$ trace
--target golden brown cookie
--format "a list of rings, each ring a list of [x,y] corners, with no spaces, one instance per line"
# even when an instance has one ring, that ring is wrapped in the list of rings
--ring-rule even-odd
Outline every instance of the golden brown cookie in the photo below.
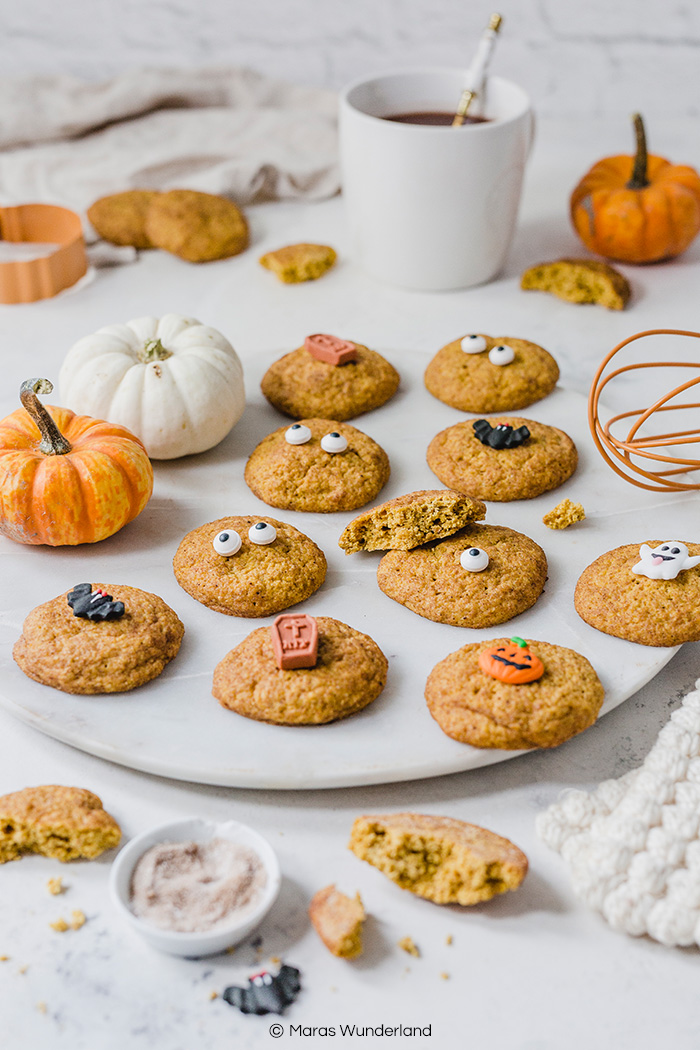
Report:
[[[317,279],[326,273],[335,263],[337,256],[335,250],[330,246],[306,243],[301,243],[286,246],[274,251],[269,252],[260,257],[259,262],[265,268],[273,272],[283,283],[298,283]]]
[[[471,334],[457,339],[443,347],[430,362],[424,376],[425,385],[431,394],[447,404],[462,411],[481,413],[501,412],[523,408],[547,396],[554,388],[559,377],[559,369],[553,357],[541,347],[526,340],[507,336],[494,337],[481,334]]]
[[[542,521],[548,528],[556,530],[567,528],[585,519],[585,512],[582,504],[573,502],[567,498],[562,501],[543,516]]]
[[[185,629],[173,610],[158,596],[130,586],[92,583],[93,590],[102,589],[124,604],[125,612],[119,619],[95,621],[75,615],[64,593],[34,609],[24,621],[23,632],[13,649],[13,658],[26,675],[41,683],[72,694],[91,694],[125,692],[142,685],[161,674],[167,664],[178,652]]]
[[[156,196],[151,202],[146,215],[146,232],[154,246],[167,251],[189,262],[203,262],[235,256],[248,246],[249,233],[247,220],[239,208],[227,198],[191,190],[172,190]]]
[[[87,211],[88,218],[101,238],[116,245],[132,246],[139,249],[150,249],[154,247],[146,231],[146,216],[152,202],[158,195],[157,191],[139,190],[131,190],[100,198]]]
[[[249,515],[225,517],[201,526],[187,534],[180,543],[173,560],[174,572],[179,584],[196,600],[218,612],[245,617],[257,617],[275,614],[306,599],[322,585],[326,574],[326,559],[319,547],[307,536],[290,525],[272,518]]]
[[[80,788],[52,785],[45,785],[16,792],[0,797],[0,863],[18,859],[23,852],[35,852],[64,862],[80,858],[91,859],[118,845],[121,837],[120,825],[103,809],[101,800],[90,791]]]
[[[672,647],[688,641],[700,641],[700,564],[694,564],[694,559],[700,556],[700,544],[676,541],[649,540],[644,544],[628,544],[603,554],[583,571],[576,586],[574,602],[577,613],[591,626],[607,634],[648,646]],[[633,568],[641,567],[655,575],[670,572],[663,566],[675,559],[675,566],[688,563],[688,555],[691,567],[680,570],[674,579],[650,578]],[[659,565],[655,558],[669,559]]]
[[[526,290],[543,290],[569,302],[580,304],[597,303],[609,309],[623,310],[631,296],[631,289],[628,281],[621,273],[606,263],[596,260],[563,258],[555,261],[542,263],[530,268],[523,273],[520,287]]]
[[[315,667],[281,671],[275,660],[270,627],[258,628],[220,662],[214,671],[213,694],[223,706],[248,718],[283,725],[317,725],[346,717],[369,705],[381,692],[385,685],[388,665],[385,656],[370,637],[339,621],[328,617],[316,617],[318,629],[318,658]]]
[[[245,469],[245,481],[256,496],[269,505],[282,509],[325,513],[358,509],[373,500],[389,479],[390,469],[388,457],[382,448],[364,433],[348,424],[331,419],[306,418],[291,426],[283,426],[263,439],[250,456]]]
[[[487,900],[498,894],[518,888],[527,873],[528,865],[527,857],[511,842],[489,830],[453,818],[411,813],[359,816],[353,824],[349,847],[359,858],[373,865],[401,887],[438,904],[456,903],[462,905],[470,905]]]
[[[528,641],[529,650],[544,664],[544,672],[539,679],[519,684],[498,680],[480,668],[479,658],[483,652],[502,649],[504,658],[511,660],[514,647],[506,637],[466,645],[437,664],[427,679],[425,695],[431,715],[450,738],[476,747],[512,750],[555,747],[593,724],[602,705],[604,691],[596,673],[586,658],[573,650],[545,642]]]
[[[316,892],[309,906],[309,915],[311,922],[322,941],[331,953],[341,958],[354,958],[362,954],[362,927],[366,917],[362,901],[359,892],[352,899],[336,889],[335,885],[330,885]]]
[[[377,353],[356,342],[357,359],[340,365],[335,365],[316,359],[302,346],[278,360],[265,373],[261,385],[262,392],[271,404],[281,412],[296,419],[304,417],[321,417],[344,421],[380,407],[396,393],[400,379],[399,374],[387,360]]]
[[[348,554],[363,550],[410,550],[433,540],[444,538],[453,534],[473,521],[483,519],[486,515],[486,507],[482,502],[448,489],[418,491],[398,497],[361,514],[347,525],[339,539],[338,544]]]
[[[506,527],[472,524],[449,538],[407,551],[394,550],[384,555],[376,572],[380,589],[391,598],[427,619],[462,627],[483,628],[510,620],[532,606],[542,591],[547,575],[547,561],[543,550],[530,538]]]
[[[531,434],[522,444],[511,448],[495,448],[481,442],[474,432],[474,420],[465,420],[442,431],[431,441],[427,453],[427,462],[431,469],[444,484],[455,490],[484,500],[501,502],[533,498],[562,484],[574,473],[578,460],[577,450],[571,438],[562,430],[524,418],[501,416],[487,420],[492,427],[507,425],[516,430],[525,425]]]

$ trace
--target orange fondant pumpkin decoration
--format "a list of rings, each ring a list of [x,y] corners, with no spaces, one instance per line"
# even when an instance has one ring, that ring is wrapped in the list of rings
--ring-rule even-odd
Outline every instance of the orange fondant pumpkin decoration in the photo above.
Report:
[[[52,384],[46,379],[30,379],[21,384],[20,395],[23,406],[0,422],[0,533],[16,541],[27,544],[68,545],[99,541],[115,533],[143,510],[153,491],[153,471],[144,446],[127,428],[87,416],[78,416],[67,409],[43,406],[36,395],[51,392]]]
[[[511,684],[520,684],[532,682],[541,678],[544,673],[544,667],[540,659],[532,653],[524,639],[514,636],[507,642],[499,642],[481,652],[478,659],[478,664],[481,670],[492,678]]]
[[[571,197],[571,218],[579,237],[591,251],[614,260],[631,263],[651,263],[678,256],[687,248],[700,230],[700,177],[693,167],[674,165],[662,157],[647,155],[644,127],[641,116],[635,114],[634,120],[637,142],[636,156],[622,155],[605,158],[594,165],[578,184]]]

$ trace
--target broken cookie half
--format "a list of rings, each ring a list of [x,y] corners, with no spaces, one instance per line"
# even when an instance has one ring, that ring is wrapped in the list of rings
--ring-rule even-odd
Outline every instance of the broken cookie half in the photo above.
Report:
[[[449,489],[416,491],[393,499],[361,514],[348,524],[339,539],[339,545],[348,554],[364,550],[410,550],[434,540],[451,536],[471,522],[484,520],[487,508],[482,501]]]

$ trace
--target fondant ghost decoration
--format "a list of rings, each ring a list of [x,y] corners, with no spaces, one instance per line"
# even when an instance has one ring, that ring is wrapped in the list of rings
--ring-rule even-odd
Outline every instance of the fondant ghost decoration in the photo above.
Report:
[[[700,556],[691,557],[685,544],[679,541],[668,541],[653,549],[647,544],[642,544],[639,553],[639,562],[633,566],[632,571],[637,574],[644,575],[653,580],[671,580],[676,578],[680,572],[690,569],[700,564]]]

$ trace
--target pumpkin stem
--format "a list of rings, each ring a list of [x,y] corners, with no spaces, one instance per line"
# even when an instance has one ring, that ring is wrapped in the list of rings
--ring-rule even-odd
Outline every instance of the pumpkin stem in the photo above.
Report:
[[[642,189],[650,184],[647,175],[647,165],[648,159],[645,130],[643,121],[641,115],[637,113],[633,115],[633,121],[636,139],[636,151],[631,178],[626,184],[628,189]]]
[[[141,360],[144,362],[151,362],[168,359],[173,353],[164,347],[159,339],[154,339],[145,343],[140,353]]]
[[[20,389],[20,399],[23,406],[32,418],[40,432],[42,439],[38,449],[45,455],[61,455],[71,452],[71,443],[61,433],[56,424],[42,403],[38,399],[37,394],[49,394],[53,389],[53,385],[49,380],[41,378],[33,378],[22,382]]]

